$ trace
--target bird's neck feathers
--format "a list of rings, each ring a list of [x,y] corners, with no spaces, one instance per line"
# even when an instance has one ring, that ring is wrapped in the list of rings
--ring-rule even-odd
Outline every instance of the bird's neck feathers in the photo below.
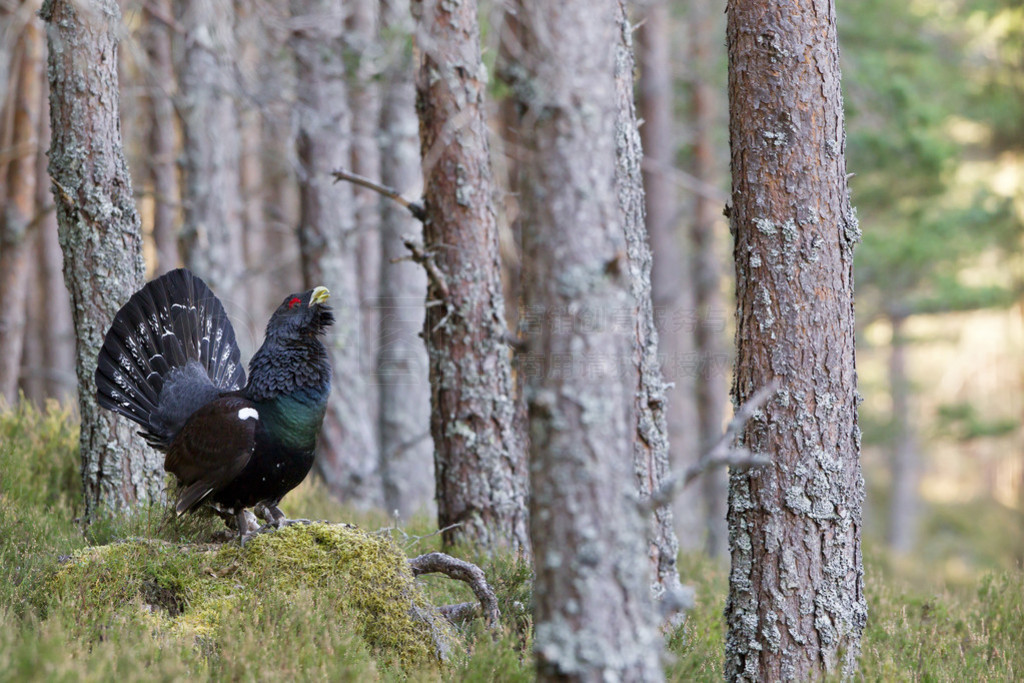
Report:
[[[319,339],[311,336],[300,339],[267,339],[251,360],[249,381],[244,393],[251,399],[261,404],[284,398],[312,404],[325,403],[330,390],[331,370],[327,350]]]

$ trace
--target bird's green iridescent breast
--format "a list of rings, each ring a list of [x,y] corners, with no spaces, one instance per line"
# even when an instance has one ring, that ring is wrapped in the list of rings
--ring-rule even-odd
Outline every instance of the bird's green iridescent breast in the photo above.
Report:
[[[326,400],[307,396],[299,392],[294,394],[279,396],[266,402],[258,403],[258,411],[265,430],[277,442],[286,447],[303,450],[313,450],[326,410]]]

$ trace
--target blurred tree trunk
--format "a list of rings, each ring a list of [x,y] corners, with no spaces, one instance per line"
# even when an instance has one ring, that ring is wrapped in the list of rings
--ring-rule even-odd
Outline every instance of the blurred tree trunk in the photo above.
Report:
[[[43,303],[46,299],[45,292],[41,290],[40,264],[38,259],[41,234],[36,228],[30,240],[31,244],[25,296],[22,302],[25,318],[25,324],[23,330],[23,348],[20,360],[18,389],[25,399],[38,406],[43,405],[46,399],[46,369],[43,354],[43,345],[45,337],[46,311]],[[42,218],[38,214],[33,220],[37,221]]]
[[[374,430],[367,399],[367,379],[361,363],[361,321],[359,303],[358,234],[351,191],[348,183],[334,183],[330,172],[348,165],[352,157],[348,134],[351,124],[342,41],[344,24],[340,5],[329,0],[292,0],[292,45],[297,65],[296,108],[298,119],[297,153],[299,162],[300,214],[299,235],[303,273],[307,287],[325,283],[331,288],[331,301],[337,320],[329,338],[334,379],[317,467],[332,493],[348,503],[363,507],[378,505],[383,501]]]
[[[860,465],[853,297],[853,250],[860,233],[848,193],[835,5],[832,0],[817,0],[810,4],[786,0],[771,5],[760,0],[731,0],[728,12],[730,131],[733,188],[731,213],[737,288],[737,353],[733,389],[734,404],[740,405],[773,379],[782,382],[779,391],[746,426],[741,442],[752,452],[770,457],[770,466],[731,473],[729,508],[731,568],[727,606],[726,679],[747,681],[810,680],[832,675],[854,676],[866,614],[860,534],[864,486]]]
[[[501,163],[495,170],[500,180],[499,185],[506,190],[501,197],[500,213],[507,224],[507,234],[499,232],[499,252],[502,258],[504,291],[506,306],[506,318],[509,329],[518,333],[520,326],[520,311],[522,291],[522,226],[519,217],[519,177],[520,143],[518,137],[520,126],[519,107],[514,97],[506,95],[499,102],[496,116],[499,139],[503,148],[491,159]],[[521,49],[518,23],[514,12],[503,6],[500,17],[496,77],[507,84],[514,81],[515,76],[506,72],[507,65],[518,63],[521,58]],[[525,414],[525,403],[522,397],[523,380],[521,372],[515,372],[517,400]]]
[[[186,265],[206,281],[224,304],[229,315],[245,309],[247,298],[238,286],[244,269],[243,228],[240,195],[240,150],[239,119],[236,109],[237,78],[234,60],[237,48],[234,32],[234,8],[231,0],[184,0],[182,4],[185,50],[181,79],[181,109],[183,118],[186,184],[184,193],[185,219],[182,237]]]
[[[380,276],[380,332],[376,373],[380,396],[378,428],[385,501],[388,512],[396,511],[403,519],[431,505],[434,495],[433,445],[430,436],[430,389],[427,353],[418,335],[424,325],[425,271],[411,262],[392,262],[409,255],[402,241],[405,236],[422,237],[422,226],[402,207],[389,200],[382,206]],[[422,185],[411,44],[413,27],[408,0],[386,0],[382,5],[382,27],[386,36],[384,82],[381,116],[381,177],[384,184],[408,196]]]
[[[178,222],[180,199],[177,164],[178,146],[176,128],[176,114],[173,101],[176,92],[174,67],[172,57],[172,28],[166,23],[174,18],[170,0],[152,0],[145,8],[145,30],[143,38],[149,62],[148,82],[149,126],[149,147],[146,159],[154,196],[153,233],[157,260],[156,273],[163,273],[178,267],[180,259],[178,245]]]
[[[244,231],[243,247],[245,268],[243,288],[247,295],[245,340],[241,345],[244,357],[255,350],[263,336],[263,326],[277,306],[282,295],[293,287],[277,286],[268,272],[278,253],[270,248],[264,198],[271,188],[264,178],[263,158],[267,151],[268,142],[264,135],[264,100],[270,97],[282,100],[288,99],[279,91],[270,90],[273,86],[264,82],[266,70],[265,63],[271,60],[280,47],[271,37],[262,3],[257,0],[235,0],[237,41],[240,47],[237,57],[239,86],[241,93],[238,103],[241,146],[239,172],[241,199],[241,214]]]
[[[535,649],[539,680],[661,680],[657,616],[649,587],[651,579],[644,525],[637,503],[633,458],[622,457],[633,450],[637,432],[634,410],[637,376],[630,350],[636,334],[627,249],[637,246],[624,240],[622,213],[617,197],[616,166],[618,112],[615,73],[619,36],[616,1],[564,0],[558,4],[522,2],[516,7],[524,48],[516,90],[523,112],[523,147],[524,310],[530,315],[527,344],[532,362],[526,375],[531,441],[531,532],[535,547]]]
[[[697,360],[696,397],[699,426],[699,453],[705,453],[721,438],[725,405],[727,401],[725,374],[726,370],[724,347],[725,313],[721,292],[719,256],[716,246],[715,227],[722,205],[706,192],[696,192],[690,234],[692,253],[692,272],[697,320],[694,338]],[[692,72],[691,103],[694,130],[692,172],[697,183],[705,187],[716,187],[718,181],[714,158],[714,91],[708,77],[714,67],[711,45],[713,40],[718,40],[710,0],[697,0],[690,5],[690,68]],[[706,520],[706,551],[713,557],[725,556],[728,540],[726,519],[728,487],[726,470],[716,468],[705,473],[700,480]]]
[[[131,183],[123,155],[118,112],[117,39],[120,34],[120,11],[115,0],[97,0],[86,7],[67,0],[46,0],[40,13],[47,25],[51,125],[52,135],[49,170],[57,210],[66,284],[71,295],[77,345],[78,396],[81,419],[81,452],[86,520],[93,518],[103,508],[122,509],[137,503],[164,501],[162,456],[152,449],[131,447],[136,440],[131,424],[110,411],[101,411],[95,401],[94,372],[104,333],[116,312],[143,283],[144,271],[139,217],[132,199]]]
[[[302,277],[301,258],[299,241],[295,239],[296,227],[299,223],[300,204],[296,170],[294,160],[297,147],[292,118],[295,95],[294,61],[290,53],[291,30],[289,26],[291,8],[288,3],[269,4],[252,0],[259,12],[251,18],[257,24],[264,43],[261,50],[261,70],[257,78],[261,116],[261,177],[264,184],[259,198],[265,226],[265,246],[264,259],[260,266],[265,286],[262,293],[266,314],[257,316],[256,320],[263,322],[279,304],[281,292],[289,292]]]
[[[658,352],[659,336],[656,328],[651,293],[651,277],[652,258],[645,223],[645,198],[642,174],[643,151],[637,124],[634,100],[634,62],[631,28],[622,0],[617,0],[620,40],[616,51],[615,74],[617,100],[616,139],[616,192],[621,213],[620,220],[625,238],[630,291],[634,306],[632,318],[635,322],[632,359],[636,369],[633,393],[633,417],[636,433],[633,442],[633,468],[639,499],[646,500],[666,482],[670,471],[668,431],[666,419],[666,386],[661,370]],[[648,540],[655,597],[662,598],[680,590],[676,560],[678,546],[671,507],[666,505],[655,510],[648,525]]]
[[[377,0],[352,0],[347,4],[348,10],[344,39],[352,118],[350,170],[367,178],[381,178],[381,157],[378,139],[380,120],[380,97],[377,76],[379,53]],[[376,306],[379,290],[381,247],[381,197],[374,191],[358,186],[352,186],[357,240],[359,287],[358,303],[362,322],[361,338],[362,364],[367,377],[373,377],[377,358],[377,348],[380,314]],[[373,424],[379,424],[377,412],[379,400],[377,383],[369,380],[365,397]]]
[[[891,349],[889,363],[889,379],[892,402],[892,419],[895,431],[891,455],[891,495],[888,519],[887,541],[892,550],[902,553],[909,553],[913,549],[916,538],[918,504],[917,493],[919,467],[911,404],[911,387],[908,375],[906,355],[907,343],[904,327],[907,317],[901,313],[894,313],[889,316],[892,332]]]
[[[36,211],[35,201],[37,136],[40,113],[40,91],[42,52],[42,37],[34,16],[27,15],[17,34],[13,49],[12,87],[8,91],[5,104],[8,109],[0,122],[2,146],[4,153],[4,171],[0,176],[0,202],[4,203],[0,217],[0,302],[4,302],[0,309],[0,396],[12,405],[17,399],[26,328],[27,310],[25,301],[28,294],[33,252]],[[0,18],[13,22],[15,12],[3,9]]]
[[[487,550],[503,547],[529,554],[525,439],[517,416],[508,348],[492,178],[484,108],[485,85],[480,53],[477,3],[473,0],[454,5],[428,0],[418,0],[412,4],[418,20],[421,55],[417,78],[418,106],[427,216],[424,226],[424,247],[441,278],[428,284],[426,320],[423,333],[429,357],[432,394],[431,432],[434,439],[438,518],[446,548],[463,541]]]
[[[646,7],[645,19],[637,31],[640,69],[638,111],[645,124],[639,128],[644,150],[643,181],[646,192],[645,206],[647,231],[651,250],[656,256],[652,266],[652,293],[655,321],[658,327],[665,376],[675,387],[667,395],[666,415],[672,465],[681,472],[699,458],[699,428],[694,397],[695,375],[692,370],[694,351],[691,327],[687,323],[694,307],[689,258],[685,237],[679,227],[677,192],[670,175],[675,162],[676,143],[673,128],[673,98],[670,41],[671,21],[667,0],[657,0]],[[704,532],[705,516],[701,509],[699,489],[693,488],[679,492],[672,507],[682,543],[687,548],[699,548]]]
[[[70,295],[63,276],[63,257],[58,236],[58,221],[47,173],[48,158],[47,149],[51,138],[49,108],[49,86],[44,78],[41,93],[39,141],[43,141],[37,151],[36,213],[40,218],[37,242],[38,276],[37,287],[46,302],[45,315],[38,319],[38,328],[33,336],[34,344],[41,347],[42,364],[38,369],[44,380],[43,395],[69,401],[76,397],[77,382],[75,372],[75,333],[70,303]]]

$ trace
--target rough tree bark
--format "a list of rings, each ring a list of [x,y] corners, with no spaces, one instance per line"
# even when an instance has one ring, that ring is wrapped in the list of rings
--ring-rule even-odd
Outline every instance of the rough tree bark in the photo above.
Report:
[[[170,0],[154,0],[146,6],[144,42],[148,59],[147,87],[150,118],[149,147],[147,154],[149,177],[153,187],[154,202],[153,229],[158,274],[178,267],[180,258],[178,244],[178,219],[180,202],[177,163],[178,148],[176,126],[177,115],[174,108],[173,98],[176,93],[174,67],[172,57],[172,28],[166,22],[174,17]]]
[[[636,432],[633,442],[633,467],[637,490],[641,500],[648,499],[668,478],[670,469],[668,431],[666,416],[666,386],[662,373],[658,352],[659,336],[656,328],[651,293],[651,274],[652,260],[645,223],[645,198],[641,167],[643,154],[634,101],[634,63],[631,26],[622,0],[617,0],[620,39],[616,49],[615,75],[617,102],[617,118],[615,124],[616,159],[616,188],[628,262],[629,288],[634,307],[631,316],[634,326],[632,361],[636,369],[635,378],[633,416]],[[662,599],[681,589],[676,561],[678,547],[671,506],[665,505],[654,510],[648,529],[648,542],[652,568],[653,591],[656,598]]]
[[[182,22],[185,33],[185,52],[182,66],[180,103],[183,123],[185,168],[183,248],[186,265],[206,281],[224,304],[229,315],[246,310],[247,297],[238,288],[244,268],[240,190],[240,151],[239,120],[235,102],[236,90],[234,12],[232,0],[186,0],[182,4]]]
[[[164,500],[162,457],[152,449],[132,446],[138,440],[130,423],[109,411],[101,411],[96,403],[94,377],[97,356],[108,324],[120,307],[143,282],[144,269],[139,218],[132,197],[131,182],[124,159],[118,115],[117,41],[121,31],[119,7],[114,0],[99,0],[86,6],[66,0],[47,0],[39,13],[47,23],[48,65],[52,138],[49,169],[60,229],[59,236],[64,256],[64,276],[71,298],[77,345],[76,364],[81,422],[81,455],[86,519],[93,519],[102,508],[123,509],[133,504]]]
[[[344,24],[341,6],[329,0],[292,0],[292,45],[297,65],[296,108],[298,119],[297,149],[299,163],[300,213],[299,235],[303,273],[307,286],[328,284],[337,321],[328,340],[335,377],[316,467],[333,494],[354,505],[364,507],[380,505],[382,494],[374,430],[367,404],[366,376],[361,363],[361,326],[357,253],[358,236],[350,185],[332,181],[331,171],[348,166],[351,156],[349,137],[343,133],[352,129],[341,40]]]
[[[697,192],[695,196],[690,232],[692,251],[692,272],[696,321],[694,341],[699,373],[696,379],[696,401],[699,429],[699,453],[706,453],[721,436],[727,395],[724,343],[725,313],[720,287],[720,265],[715,228],[721,212],[721,203],[706,192]],[[695,0],[690,6],[691,101],[693,122],[693,143],[692,174],[699,185],[717,187],[713,130],[716,122],[714,115],[714,91],[708,79],[715,66],[711,46],[713,40],[717,40],[711,0]],[[713,557],[725,556],[728,538],[726,522],[727,494],[727,477],[724,469],[714,469],[704,474],[701,483],[706,529],[706,551]]]
[[[646,221],[651,249],[657,256],[652,267],[652,296],[665,376],[675,387],[668,393],[666,411],[671,458],[674,467],[681,472],[699,459],[699,425],[696,413],[693,333],[689,320],[694,308],[688,251],[680,228],[677,195],[671,176],[677,144],[673,132],[673,98],[670,41],[671,19],[667,1],[654,1],[646,8],[644,21],[638,29],[640,71],[638,110],[645,124],[639,128],[645,154],[643,169]],[[674,517],[682,545],[691,549],[700,547],[704,534],[705,520],[699,490],[695,487],[681,491],[674,501]]]
[[[0,174],[0,200],[4,204],[0,216],[0,301],[4,303],[0,308],[0,396],[12,405],[17,399],[27,317],[25,302],[28,292],[33,252],[35,225],[36,154],[39,113],[42,52],[42,37],[34,17],[26,16],[13,47],[15,69],[11,70],[15,86],[9,89],[7,105],[11,108],[2,119],[0,137],[10,154],[4,173]],[[2,11],[0,17],[12,19],[12,13]]]
[[[779,393],[747,424],[742,441],[751,452],[770,456],[770,466],[731,474],[728,518],[732,566],[727,606],[726,679],[747,681],[809,680],[833,673],[853,676],[866,617],[860,537],[864,487],[859,460],[858,396],[854,346],[853,248],[860,235],[846,182],[845,140],[834,0],[764,2],[760,0],[731,0],[728,11],[730,130],[733,187],[731,213],[737,288],[737,355],[732,394],[737,406],[774,378],[781,382]]]
[[[447,548],[462,540],[488,550],[504,546],[528,555],[527,472],[524,436],[517,415],[509,357],[491,171],[484,108],[485,82],[480,53],[477,2],[470,0],[457,4],[422,0],[412,3],[419,23],[418,39],[422,59],[416,74],[427,215],[424,227],[424,247],[439,276],[430,280],[424,335],[430,361],[431,399],[439,525],[444,528],[443,541]]]
[[[521,134],[523,149],[524,309],[529,317],[527,346],[533,362],[525,365],[531,441],[531,532],[535,547],[535,649],[539,680],[660,680],[659,641],[644,525],[637,498],[632,454],[637,431],[634,410],[637,375],[631,350],[636,334],[628,252],[617,195],[616,156],[618,113],[615,70],[620,39],[616,1],[564,0],[558,3],[520,2],[516,9],[522,29],[523,55],[516,92],[524,113]]]
[[[396,511],[404,519],[430,505],[434,495],[433,445],[430,438],[430,389],[427,353],[418,335],[423,328],[426,274],[419,265],[409,262],[392,262],[408,255],[402,237],[421,238],[422,226],[394,201],[383,204],[381,217],[380,328],[376,373],[380,398],[378,429],[385,503],[389,512]],[[411,45],[413,26],[408,0],[386,0],[382,5],[382,23],[386,39],[380,133],[382,182],[408,196],[416,196],[422,184]]]
[[[888,518],[887,541],[891,549],[900,553],[909,553],[913,548],[916,537],[918,504],[917,495],[919,467],[916,441],[911,410],[911,390],[906,357],[907,340],[904,328],[907,316],[899,311],[889,315],[892,332],[889,366],[889,379],[892,402],[892,419],[895,431],[890,458],[891,482],[891,495]]]

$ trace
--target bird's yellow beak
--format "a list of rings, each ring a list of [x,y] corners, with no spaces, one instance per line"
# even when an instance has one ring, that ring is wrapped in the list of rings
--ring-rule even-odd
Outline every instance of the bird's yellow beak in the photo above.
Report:
[[[310,300],[310,304],[320,304],[324,302],[329,298],[330,294],[329,290],[324,286],[317,286],[312,292]]]

